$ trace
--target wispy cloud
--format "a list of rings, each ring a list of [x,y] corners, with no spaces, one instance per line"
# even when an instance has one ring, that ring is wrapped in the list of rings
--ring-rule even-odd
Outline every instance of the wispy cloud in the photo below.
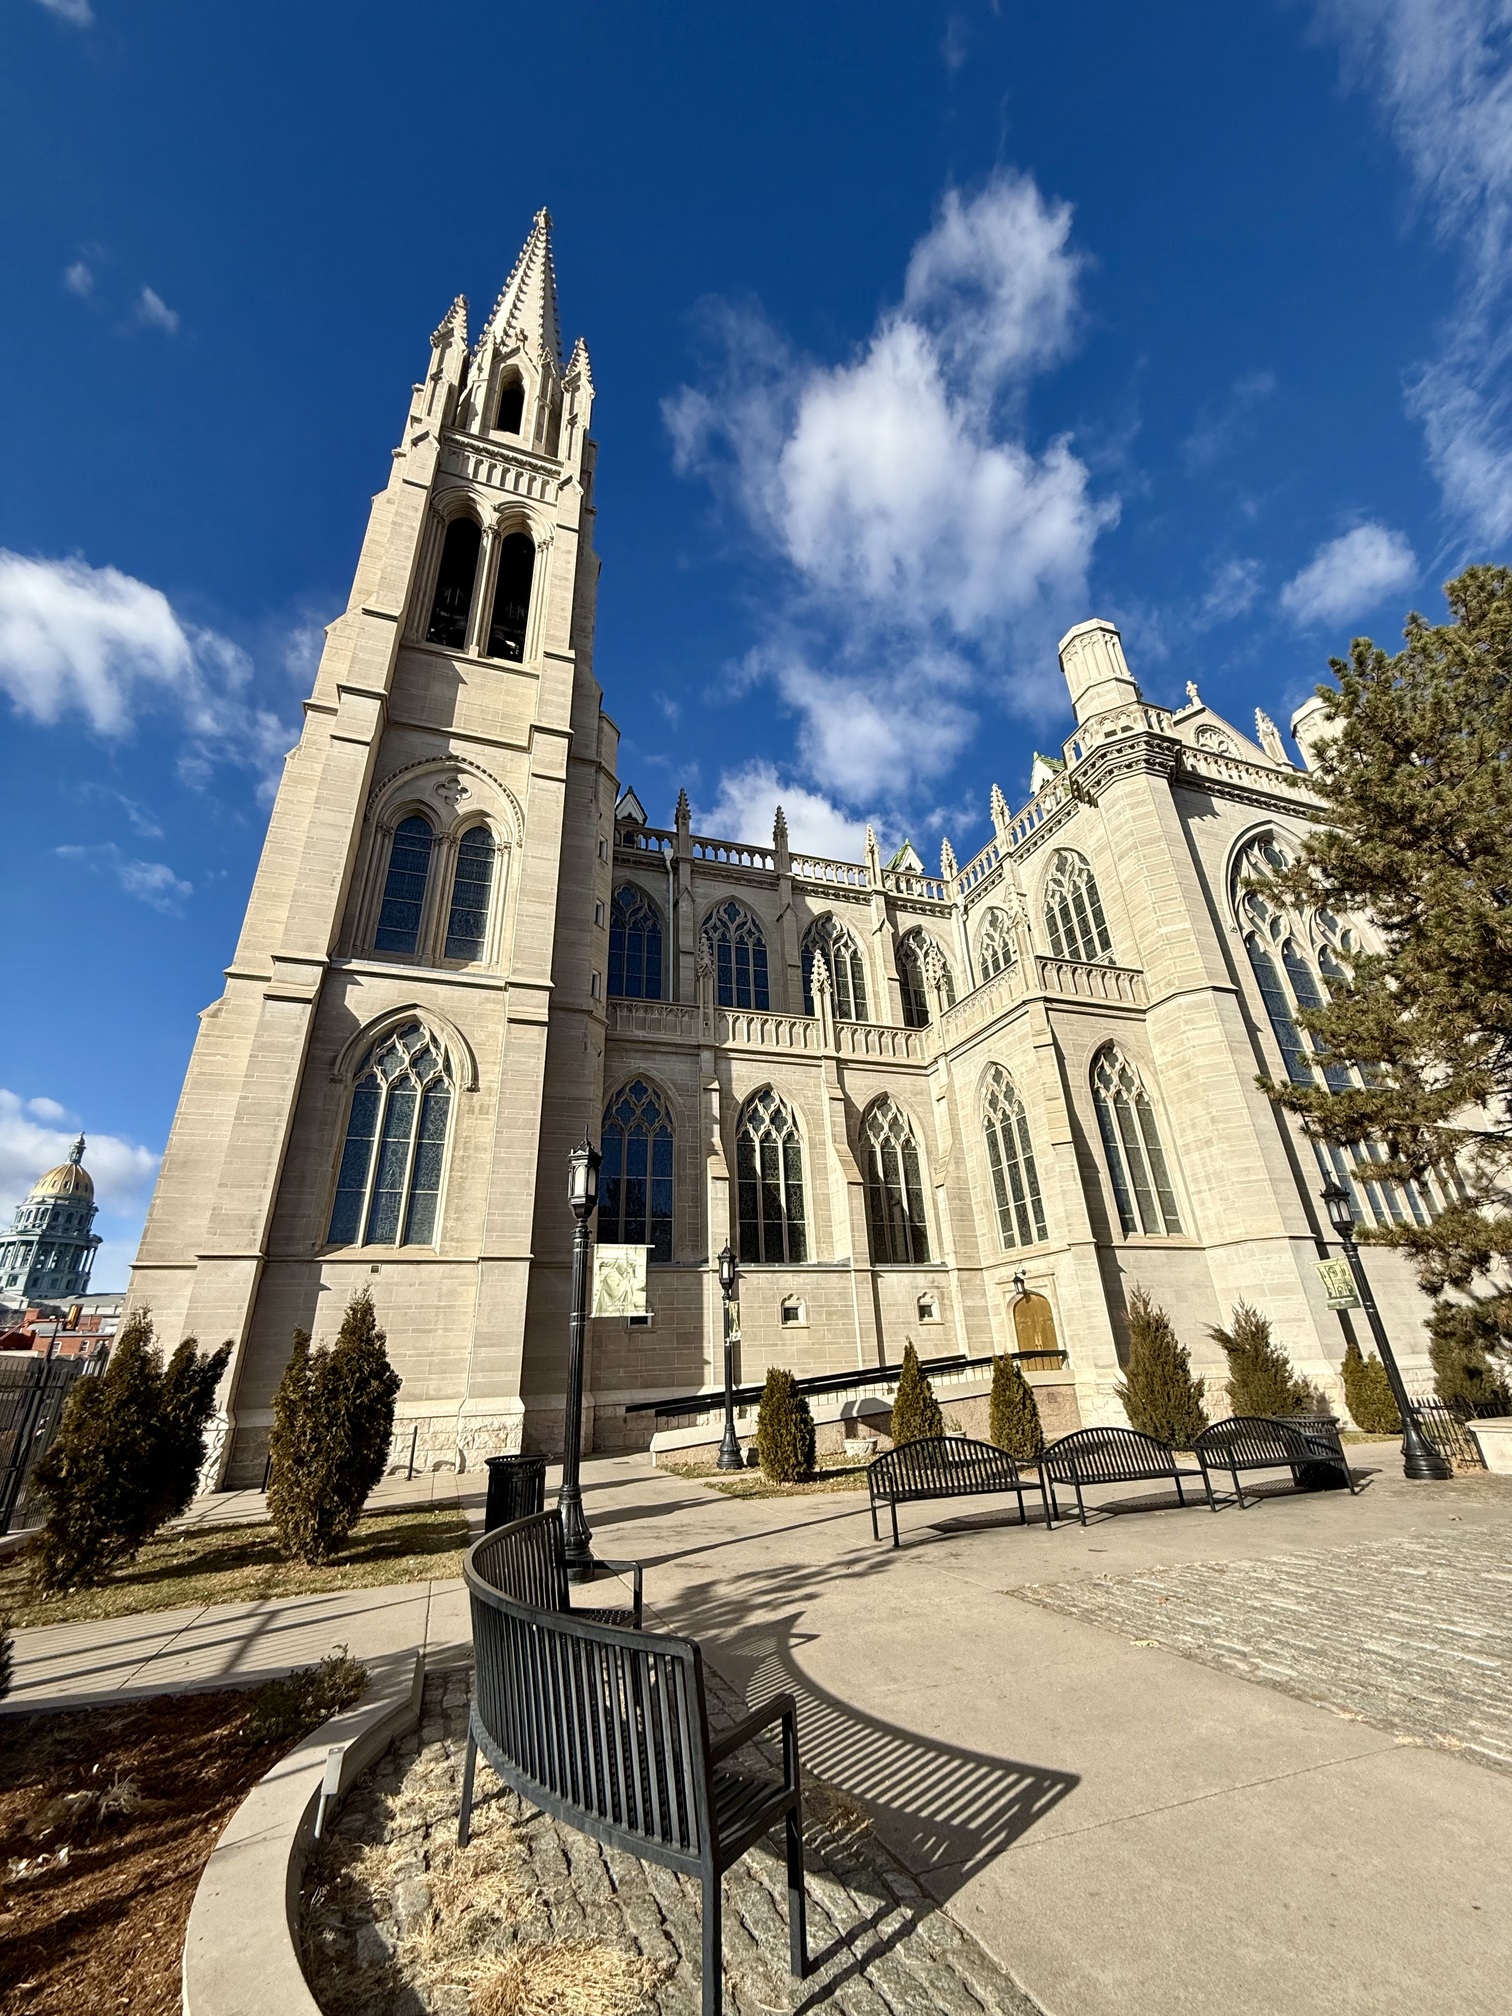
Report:
[[[769,603],[768,634],[747,662],[746,674],[768,680],[798,717],[802,769],[852,803],[898,801],[948,770],[972,734],[977,700],[988,685],[1030,700],[1046,675],[1035,653],[1082,598],[1094,541],[1117,518],[1117,501],[1093,497],[1088,469],[1064,437],[1031,447],[1022,415],[1028,384],[1067,353],[1075,338],[1081,258],[1070,246],[1070,207],[1046,201],[1030,177],[1001,173],[972,197],[949,191],[933,226],[912,249],[901,297],[853,358],[830,366],[799,357],[757,311],[722,307],[711,318],[722,358],[709,384],[684,388],[663,406],[679,471],[708,480],[785,570]]]
[[[247,654],[222,634],[182,621],[161,591],[111,567],[93,568],[79,558],[57,560],[29,557],[0,549],[0,688],[22,714],[48,727],[78,716],[100,737],[124,738],[150,710],[175,712],[182,731],[179,766],[187,781],[201,785],[218,762],[240,764],[258,773],[266,794],[275,784],[282,755],[294,738],[294,731],[252,698],[253,666]]]
[[[1387,595],[1407,589],[1417,577],[1418,564],[1405,535],[1375,523],[1365,523],[1321,546],[1308,564],[1281,589],[1281,609],[1300,625],[1311,626],[1347,621],[1369,612]]]
[[[1248,612],[1258,598],[1260,586],[1260,564],[1254,558],[1228,559],[1218,567],[1199,607],[1197,623],[1201,629],[1231,621]]]
[[[59,1102],[45,1097],[27,1098],[0,1086],[0,1211],[7,1219],[15,1204],[23,1199],[38,1177],[65,1159],[79,1130],[80,1120]],[[121,1214],[140,1213],[148,1200],[160,1158],[149,1150],[104,1132],[87,1134],[86,1165],[95,1184],[97,1200],[103,1210]]]
[[[1205,407],[1178,450],[1188,474],[1195,474],[1219,464],[1237,447],[1257,419],[1259,408],[1276,392],[1276,376],[1268,370],[1247,374],[1236,380],[1225,397],[1214,406]]]
[[[722,776],[716,801],[706,810],[694,810],[695,829],[713,837],[741,840],[760,845],[772,844],[776,806],[783,808],[792,849],[834,859],[859,860],[864,856],[866,821],[845,813],[828,797],[780,775],[774,764],[754,762]]]
[[[84,28],[92,25],[95,17],[88,0],[38,0],[38,4],[47,12],[75,27]]]
[[[128,856],[113,842],[91,845],[67,844],[54,849],[58,857],[112,874],[125,893],[168,915],[180,914],[183,904],[193,893],[193,884],[178,877],[166,863],[141,860]]]
[[[148,327],[157,329],[169,335],[176,333],[180,325],[179,313],[167,305],[152,287],[143,285],[136,302],[136,315],[139,322]]]
[[[78,259],[65,268],[63,275],[63,284],[66,290],[81,298],[88,298],[93,292],[95,280],[92,268],[82,259]]]

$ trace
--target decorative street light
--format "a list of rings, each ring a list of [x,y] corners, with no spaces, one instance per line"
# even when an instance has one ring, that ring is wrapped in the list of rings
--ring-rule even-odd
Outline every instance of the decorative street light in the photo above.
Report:
[[[727,1240],[717,1261],[723,1308],[724,1383],[724,1426],[717,1464],[719,1471],[741,1470],[744,1466],[740,1444],[735,1430],[733,1400],[733,1339],[732,1311],[738,1282],[736,1257]]]
[[[1414,1481],[1450,1479],[1453,1474],[1451,1466],[1429,1442],[1416,1410],[1407,1393],[1355,1243],[1353,1204],[1348,1190],[1334,1178],[1325,1185],[1321,1195],[1331,1223],[1343,1247],[1353,1280],[1400,1414],[1403,1430],[1402,1448],[1404,1475]]]
[[[598,1203],[598,1178],[601,1158],[586,1136],[569,1156],[569,1199],[575,1222],[573,1246],[568,1376],[562,1478],[558,1506],[564,1531],[568,1578],[576,1583],[591,1580],[594,1573],[590,1531],[584,1514],[579,1481],[585,1339],[591,1235],[587,1224]]]

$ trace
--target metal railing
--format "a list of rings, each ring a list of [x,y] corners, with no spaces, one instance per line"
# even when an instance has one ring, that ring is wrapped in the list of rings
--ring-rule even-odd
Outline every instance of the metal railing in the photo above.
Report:
[[[1483,1469],[1485,1465],[1477,1442],[1467,1431],[1467,1422],[1479,1418],[1492,1418],[1500,1412],[1497,1404],[1474,1406],[1463,1403],[1450,1404],[1438,1399],[1415,1399],[1413,1403],[1427,1437],[1437,1453],[1457,1467]]]
[[[1007,1355],[1022,1368],[1037,1370],[1061,1369],[1067,1362],[1067,1353],[1060,1349],[969,1357],[951,1356],[920,1360],[920,1371],[941,1382],[992,1366],[995,1355]],[[895,1387],[902,1372],[902,1364],[880,1366],[843,1373],[816,1375],[795,1381],[796,1391],[807,1396],[829,1396]],[[666,1399],[630,1403],[624,1410],[626,1414],[652,1413],[659,1425],[718,1414],[723,1409],[723,1388]],[[760,1401],[765,1382],[734,1387],[732,1400],[737,1410],[749,1410]]]

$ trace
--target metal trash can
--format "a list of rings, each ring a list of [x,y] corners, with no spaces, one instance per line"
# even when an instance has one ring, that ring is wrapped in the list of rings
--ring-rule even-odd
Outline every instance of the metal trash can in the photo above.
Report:
[[[501,1526],[544,1511],[546,1456],[533,1454],[512,1454],[486,1458],[488,1481],[484,1530],[490,1532]]]

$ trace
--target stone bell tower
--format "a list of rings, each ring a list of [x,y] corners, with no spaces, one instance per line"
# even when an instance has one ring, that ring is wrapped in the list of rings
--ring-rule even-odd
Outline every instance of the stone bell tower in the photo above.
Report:
[[[603,1040],[604,917],[609,895],[616,738],[592,671],[594,612],[592,377],[582,341],[563,364],[549,216],[542,210],[474,346],[460,297],[437,328],[382,490],[374,500],[347,609],[330,625],[299,743],[289,754],[239,940],[220,998],[204,1011],[129,1294],[153,1308],[160,1338],[234,1342],[224,1390],[228,1483],[260,1475],[274,1390],[296,1325],[328,1340],[352,1292],[370,1289],[404,1383],[398,1406],[404,1451],[417,1427],[421,1461],[449,1462],[519,1445],[528,1407],[547,1440],[562,1406],[567,1231],[565,1153],[599,1118]]]

